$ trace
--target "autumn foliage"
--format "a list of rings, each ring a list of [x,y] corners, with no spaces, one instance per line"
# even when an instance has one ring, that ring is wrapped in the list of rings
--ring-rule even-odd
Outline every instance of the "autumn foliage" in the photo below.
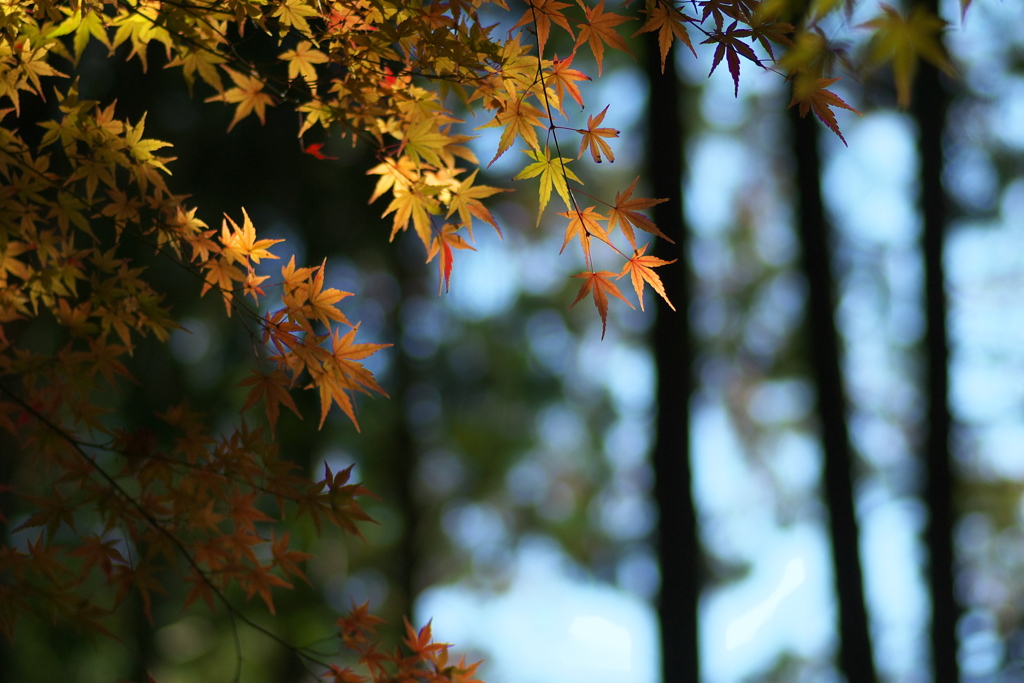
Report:
[[[552,219],[565,231],[562,249],[580,249],[585,265],[576,301],[592,298],[604,326],[612,299],[634,306],[619,288],[625,278],[642,309],[647,286],[672,307],[656,269],[673,263],[648,254],[651,238],[668,239],[644,212],[664,200],[644,197],[638,179],[609,199],[584,192],[581,166],[615,161],[614,107],[583,116],[585,84],[602,74],[612,51],[633,55],[643,34],[652,34],[663,66],[676,42],[695,55],[701,43],[711,48],[710,71],[723,67],[739,91],[741,68],[792,82],[792,104],[840,134],[835,109],[853,109],[831,90],[838,53],[819,27],[826,21],[841,21],[851,2],[822,0],[798,16],[786,0],[649,0],[631,5],[533,0],[510,6],[503,0],[226,0],[212,3],[199,0],[9,0],[0,7],[0,422],[6,454],[19,464],[12,482],[3,482],[26,514],[15,527],[8,521],[0,556],[0,629],[9,639],[27,615],[103,632],[105,619],[134,593],[148,610],[152,595],[165,593],[168,570],[189,586],[182,608],[198,602],[242,616],[226,596],[232,587],[274,612],[274,591],[304,580],[304,553],[293,547],[286,523],[302,517],[359,535],[364,490],[343,469],[311,481],[280,450],[273,437],[282,409],[298,414],[295,392],[313,391],[319,400],[319,425],[336,405],[358,429],[356,397],[385,392],[363,362],[389,344],[364,342],[342,307],[349,293],[325,285],[326,263],[274,265],[276,240],[263,239],[243,207],[215,222],[169,184],[170,144],[146,137],[146,119],[122,120],[114,103],[80,99],[77,66],[90,43],[147,67],[178,69],[197,98],[233,109],[229,129],[284,109],[298,114],[296,151],[330,163],[323,141],[329,135],[372,147],[377,155],[375,192],[391,237],[411,228],[438,269],[439,288],[449,288],[457,259],[472,248],[474,223],[502,232],[489,201],[509,188],[485,185],[486,166],[507,154],[517,157],[519,186],[538,194],[537,224]],[[180,324],[147,274],[139,243],[155,258],[170,259],[194,274],[195,294],[221,297],[225,314],[251,331],[253,354],[240,415],[230,431],[214,430],[184,399],[158,414],[160,429],[126,427],[116,417],[110,397],[133,378],[126,361],[144,338],[165,341]],[[296,648],[310,669],[327,681],[473,681],[475,665],[448,662],[447,646],[432,642],[430,628],[409,629],[402,652],[379,651],[374,618],[361,605],[338,622],[339,652],[355,657],[353,667]],[[905,105],[918,59],[949,67],[937,38],[942,22],[918,9],[907,15],[883,4],[876,19],[855,28],[869,38],[864,65],[892,64],[898,101]],[[54,98],[60,113],[30,137],[22,127],[23,99]],[[275,63],[252,62],[236,44],[255,33],[277,44]],[[496,149],[483,166],[470,148],[475,115],[477,130],[496,129]],[[34,347],[24,333],[42,325],[59,341],[51,348]],[[556,200],[558,220],[544,214]]]

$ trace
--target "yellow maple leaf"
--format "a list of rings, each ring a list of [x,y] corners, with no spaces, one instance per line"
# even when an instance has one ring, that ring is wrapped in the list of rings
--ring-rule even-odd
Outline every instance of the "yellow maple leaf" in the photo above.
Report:
[[[276,259],[280,257],[269,252],[268,248],[273,245],[284,241],[283,239],[269,239],[257,240],[255,228],[245,209],[243,207],[243,224],[240,228],[230,217],[225,214],[220,239],[223,246],[221,253],[230,263],[251,260],[258,264],[262,258]]]
[[[869,45],[870,60],[877,64],[892,62],[898,105],[902,108],[908,107],[911,99],[911,90],[919,59],[924,59],[951,76],[955,73],[939,38],[945,26],[945,22],[921,6],[916,6],[907,17],[891,6],[882,3],[883,14],[859,26],[875,30]]]
[[[222,67],[228,74],[236,86],[224,92],[206,99],[205,102],[220,101],[237,104],[235,114],[228,128],[229,133],[239,121],[250,114],[255,112],[261,123],[265,123],[265,108],[275,104],[274,98],[269,94],[263,92],[264,82],[256,77],[243,74],[227,67]]]
[[[316,93],[318,76],[314,65],[326,63],[329,59],[326,54],[314,48],[311,42],[303,40],[296,47],[279,55],[280,59],[288,62],[288,78],[293,81],[301,76],[314,94]]]

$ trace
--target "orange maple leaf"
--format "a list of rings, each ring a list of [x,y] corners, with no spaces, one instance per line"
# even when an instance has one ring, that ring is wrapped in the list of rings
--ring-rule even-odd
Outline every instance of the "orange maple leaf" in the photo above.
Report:
[[[617,275],[609,271],[598,271],[581,273],[571,276],[575,278],[579,278],[584,280],[575,300],[570,304],[570,308],[592,292],[594,301],[602,320],[602,340],[605,336],[609,294],[625,302],[630,308],[634,308],[622,294],[611,278]]]
[[[443,286],[445,293],[449,290],[451,273],[453,262],[453,249],[466,250],[476,250],[457,233],[458,225],[447,224],[442,229],[441,233],[434,236],[427,258],[428,263],[440,254],[439,263],[439,279],[438,294],[440,295]]]
[[[635,236],[633,230],[634,226],[644,231],[662,238],[671,243],[675,242],[661,232],[651,220],[638,212],[669,200],[666,199],[631,198],[639,177],[638,175],[631,185],[623,192],[616,194],[615,204],[610,211],[608,232],[611,232],[618,224],[629,241],[632,248],[636,247]]]
[[[609,162],[614,162],[614,155],[610,146],[603,138],[616,138],[620,135],[618,130],[611,128],[599,128],[610,105],[606,106],[597,116],[588,116],[588,126],[586,130],[576,129],[582,136],[578,158],[581,158],[585,151],[589,148],[595,163],[602,163],[601,152],[607,155]]]
[[[840,138],[846,146],[847,143],[840,130],[834,113],[830,107],[839,107],[853,112],[859,115],[863,115],[826,88],[840,79],[838,78],[828,79],[815,77],[805,73],[800,73],[793,80],[793,98],[789,105],[799,104],[799,112],[801,117],[805,117],[809,110],[813,110],[818,119]]]
[[[302,417],[289,391],[291,382],[285,373],[280,370],[275,370],[267,376],[258,370],[251,370],[252,376],[240,381],[237,386],[248,386],[252,387],[241,410],[243,412],[254,405],[262,398],[264,402],[265,412],[273,434],[278,420],[281,404],[288,408],[301,419]]]
[[[599,221],[607,220],[606,216],[594,210],[594,205],[581,211],[562,212],[558,214],[570,219],[561,249],[559,253],[563,252],[568,243],[574,238],[579,239],[585,255],[588,266],[591,262],[590,237],[594,236],[610,245],[605,229],[601,227]]]
[[[335,305],[344,298],[353,294],[332,288],[323,289],[326,258],[321,266],[313,270],[313,276],[309,283],[309,287],[307,295],[307,303],[302,308],[303,314],[309,319],[319,320],[324,326],[330,328],[332,320],[347,325],[351,325],[346,317]]]
[[[543,51],[549,36],[552,21],[574,37],[567,19],[561,11],[564,7],[571,7],[570,3],[559,2],[558,0],[527,0],[527,10],[511,30],[530,24],[534,24],[538,41],[538,54],[543,55]]]
[[[660,278],[652,269],[661,266],[675,263],[677,259],[667,261],[652,255],[643,255],[649,245],[645,245],[638,250],[634,250],[634,256],[627,261],[618,277],[620,279],[628,273],[631,278],[631,282],[638,297],[641,309],[644,310],[643,293],[644,283],[649,284],[655,292],[663,298],[673,311],[677,310],[667,296],[664,286]]]
[[[587,22],[576,25],[580,30],[574,49],[585,43],[589,43],[601,76],[602,72],[605,43],[614,49],[618,49],[632,56],[632,52],[622,37],[613,28],[631,18],[604,11],[605,0],[601,0],[593,9],[588,7],[580,0],[576,1],[585,10]]]
[[[225,213],[220,239],[223,246],[222,253],[229,263],[240,262],[250,259],[257,264],[264,258],[275,259],[280,258],[269,252],[268,248],[285,240],[281,239],[265,239],[257,241],[255,228],[245,209],[243,208],[243,224],[240,228],[236,222]]]
[[[557,54],[551,64],[551,73],[547,83],[554,85],[557,98],[557,108],[565,117],[564,100],[566,93],[575,100],[580,107],[584,107],[584,102],[576,81],[591,81],[590,77],[577,70],[570,68],[575,54],[563,60],[558,60]]]
[[[662,2],[658,2],[644,24],[633,36],[647,32],[658,31],[658,40],[661,59],[661,69],[663,74],[667,56],[675,38],[680,39],[691,51],[695,57],[697,56],[689,37],[684,23],[695,20],[691,17],[683,14],[673,6]]]

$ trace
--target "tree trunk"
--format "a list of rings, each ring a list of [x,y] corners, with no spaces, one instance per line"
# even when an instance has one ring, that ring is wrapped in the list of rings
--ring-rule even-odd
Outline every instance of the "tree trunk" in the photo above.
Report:
[[[825,218],[820,185],[820,161],[817,144],[818,122],[812,117],[800,118],[796,108],[790,108],[795,131],[794,146],[797,179],[798,229],[802,245],[802,268],[808,284],[808,302],[806,326],[823,445],[825,502],[828,510],[840,628],[839,665],[849,683],[872,683],[877,680],[864,595],[858,529],[852,483],[852,457],[846,418],[846,402],[841,366],[839,340],[834,318],[834,281],[828,237],[829,227]]]
[[[654,327],[653,340],[658,372],[656,437],[652,457],[655,476],[654,492],[659,512],[657,548],[661,573],[661,587],[657,605],[661,631],[663,682],[694,683],[699,682],[699,643],[698,614],[702,577],[696,511],[691,488],[689,406],[693,386],[688,311],[691,297],[687,274],[687,231],[683,217],[683,123],[679,102],[680,87],[671,55],[662,74],[657,39],[651,38],[647,44],[646,72],[649,84],[647,177],[651,178],[653,196],[671,200],[653,207],[653,220],[676,244],[658,241],[654,253],[664,259],[678,259],[677,263],[659,270],[666,288],[677,309],[674,313],[660,306]]]
[[[919,159],[920,203],[923,222],[921,247],[924,259],[926,324],[925,339],[928,432],[925,438],[924,497],[929,514],[925,535],[930,557],[928,573],[933,614],[931,628],[932,662],[935,683],[958,683],[956,625],[961,611],[954,598],[954,557],[952,541],[954,514],[952,495],[953,485],[949,447],[951,416],[948,401],[949,372],[948,367],[949,354],[946,317],[947,307],[943,258],[948,199],[942,184],[943,155],[942,146],[949,96],[940,81],[938,69],[929,64],[922,64],[915,86],[912,112],[919,129]],[[938,13],[938,0],[930,0],[925,4],[930,11]]]

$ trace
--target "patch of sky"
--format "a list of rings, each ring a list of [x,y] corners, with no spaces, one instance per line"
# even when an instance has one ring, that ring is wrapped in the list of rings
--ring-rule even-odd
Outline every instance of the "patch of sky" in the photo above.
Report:
[[[453,318],[444,304],[435,297],[427,296],[410,296],[402,306],[400,316],[402,328],[402,347],[411,357],[420,359],[428,358],[434,355],[442,343],[457,338],[461,326]]]
[[[742,141],[725,135],[707,134],[698,137],[691,146],[688,153],[687,166],[692,169],[700,169],[700,173],[691,174],[685,192],[685,208],[688,220],[696,235],[700,236],[723,232],[733,224],[734,210],[740,195],[749,180],[748,175],[751,151]]]
[[[990,610],[975,609],[965,614],[958,624],[957,629],[959,644],[957,659],[962,674],[970,680],[985,680],[997,674],[1004,657],[1005,646],[999,633],[1000,627],[994,614]]]
[[[606,104],[610,105],[603,125],[620,130],[620,137],[610,142],[615,155],[615,166],[629,168],[639,167],[643,156],[643,146],[629,141],[639,139],[636,130],[642,123],[649,92],[646,83],[636,68],[620,67],[606,74],[598,80],[596,93],[586,94],[584,100],[587,105],[586,116],[596,116]],[[578,107],[575,102],[569,102],[564,105],[573,122],[577,121],[576,114]],[[571,149],[578,151],[577,135],[565,139],[572,141]],[[578,123],[569,124],[584,128],[585,120],[580,113]],[[588,153],[586,157],[592,160]]]
[[[893,499],[889,493],[879,492],[877,503],[866,510],[862,502],[864,495],[859,495],[862,555],[863,559],[867,602],[872,614],[872,628],[874,633],[875,659],[881,673],[893,680],[905,680],[926,665],[927,652],[920,636],[927,627],[930,619],[929,599],[922,580],[925,552],[920,540],[927,514],[919,500],[908,498]]]
[[[574,395],[592,402],[596,395],[607,382],[608,370],[611,366],[611,356],[615,351],[617,341],[614,328],[609,331],[609,337],[602,341],[600,333],[600,321],[593,307],[584,309],[588,326],[587,333],[580,335],[580,341],[576,349],[575,375],[576,380],[570,389]]]
[[[515,251],[520,245],[520,240],[514,240],[517,244],[502,241],[493,230],[476,230],[475,235],[475,252],[458,252],[452,273],[452,285],[447,295],[446,306],[461,317],[471,320],[480,320],[506,313],[514,304],[520,290],[522,277],[519,271],[523,261],[514,256]]]
[[[536,421],[536,428],[539,444],[552,456],[555,461],[564,461],[572,458],[572,454],[578,451],[585,446],[587,438],[587,428],[581,416],[567,404],[557,403],[542,409],[538,414]]]
[[[749,477],[749,467],[743,455],[742,447],[730,422],[727,409],[714,396],[704,395],[695,398],[691,404],[692,433],[695,437],[691,444],[694,493],[701,510],[709,515],[726,514],[743,501],[749,502],[752,484]]]
[[[948,146],[943,174],[944,186],[950,194],[964,209],[975,212],[992,210],[996,205],[999,194],[1000,184],[998,174],[990,156],[975,144],[970,144],[966,142],[954,143]]]
[[[425,591],[415,606],[420,619],[431,616],[435,633],[442,633],[461,647],[485,652],[486,660],[480,671],[482,679],[513,683],[609,683],[655,683],[657,679],[656,625],[653,613],[643,600],[621,589],[579,580],[579,571],[552,540],[530,536],[517,549],[510,588],[499,595],[458,586],[438,586]]]
[[[526,335],[530,356],[530,363],[538,365],[554,376],[561,376],[571,370],[576,341],[568,329],[563,314],[552,309],[543,309],[531,315],[527,322]]]
[[[753,388],[748,399],[748,410],[751,418],[764,425],[779,425],[801,421],[809,414],[814,402],[814,397],[810,386],[806,381],[794,379],[761,382]]]
[[[758,213],[757,220],[757,228],[753,236],[758,255],[768,267],[783,267],[793,262],[799,254],[799,245],[792,227],[792,213],[789,207],[778,201],[773,201],[770,196],[765,196],[765,210]]]
[[[359,605],[368,602],[373,606],[384,604],[388,596],[389,590],[389,581],[380,571],[372,568],[366,568],[348,575],[340,573],[329,579],[325,587],[325,598],[330,606],[337,612],[341,614],[348,614],[351,610],[353,604]]]
[[[616,566],[616,580],[618,585],[628,592],[642,599],[653,600],[660,587],[660,572],[656,558],[651,548],[641,547],[632,550],[623,555]]]
[[[1018,152],[1024,149],[1024,78],[1007,76],[1001,80],[1000,89],[1000,95],[992,111],[989,123],[996,139],[1009,149]]]
[[[629,417],[617,420],[605,431],[603,451],[606,459],[618,476],[623,472],[645,465],[651,442],[652,425],[650,419],[638,419],[630,412]]]
[[[505,486],[515,503],[525,506],[529,505],[538,506],[543,502],[546,497],[551,481],[545,468],[539,461],[539,456],[533,453],[522,455],[519,461],[507,472]]]
[[[921,304],[922,297],[921,288],[923,280],[923,263],[916,249],[908,248],[903,249],[895,248],[886,250],[882,256],[885,283],[888,287],[889,296],[887,300],[886,323],[886,336],[894,345],[908,347],[917,344],[924,334],[925,320]]]
[[[993,362],[989,355],[976,350],[962,349],[952,353],[950,375],[950,405],[959,419],[971,423],[984,423],[1019,415],[1020,407],[1024,401],[1024,390],[1019,381],[1016,373],[1008,373],[1005,365]]]
[[[618,480],[613,486],[593,499],[589,512],[592,521],[611,538],[620,542],[644,538],[651,532],[656,523],[657,516],[654,506],[649,497],[643,492],[633,490],[627,485]]]
[[[849,432],[853,443],[861,457],[874,466],[883,469],[905,465],[912,454],[905,430],[898,424],[872,411],[854,411],[850,417]]]
[[[820,659],[834,647],[834,601],[832,597],[832,570],[827,554],[827,531],[818,523],[803,523],[782,527],[772,527],[769,533],[751,533],[747,547],[750,555],[759,558],[745,578],[707,591],[702,601],[701,660],[703,665],[702,680],[709,683],[743,680],[772,666],[783,652],[808,660]]]
[[[469,551],[485,551],[491,546],[504,544],[508,538],[507,526],[499,511],[492,506],[484,503],[472,503],[462,502],[448,505],[442,514],[441,524],[448,536],[458,545]]]
[[[867,114],[863,119],[845,125],[845,134],[850,146],[846,148],[829,141],[826,145],[832,153],[827,154],[823,179],[823,195],[838,224],[850,238],[857,241],[896,246],[909,246],[917,240],[919,228],[912,192],[916,162],[913,127],[906,116],[885,112]]]
[[[655,380],[655,368],[654,361],[649,350],[640,346],[621,343],[611,347],[603,377],[604,383],[618,411],[651,409],[654,402]]]
[[[979,463],[985,474],[1007,480],[1024,482],[1024,458],[1021,458],[1021,453],[1024,448],[1024,426],[1019,419],[1019,402],[1017,414],[1005,419],[995,421],[981,428],[978,436],[979,444]]]
[[[467,473],[463,458],[451,451],[444,449],[434,449],[427,452],[420,457],[417,469],[417,487],[419,491],[425,492],[432,498],[440,500],[452,495],[462,487],[467,477]]]
[[[807,433],[789,429],[778,431],[767,437],[769,448],[765,461],[780,485],[783,493],[791,497],[801,496],[813,498],[820,484],[822,456],[819,443]]]

